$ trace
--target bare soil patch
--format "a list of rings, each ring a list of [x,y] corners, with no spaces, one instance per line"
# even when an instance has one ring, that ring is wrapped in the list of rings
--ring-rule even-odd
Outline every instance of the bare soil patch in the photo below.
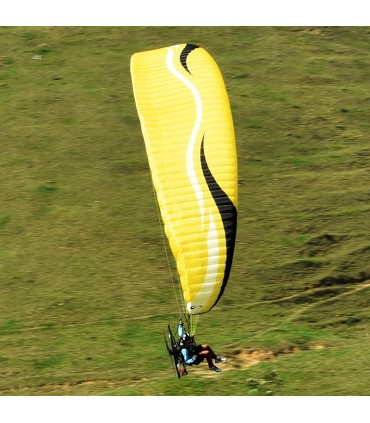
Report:
[[[277,352],[262,350],[241,351],[239,350],[235,351],[228,356],[228,361],[225,363],[216,364],[224,371],[228,371],[249,368],[262,362],[273,361],[282,355],[302,352],[305,350],[320,350],[326,348],[326,346],[322,344],[316,344],[304,349],[303,349],[298,346],[291,346],[287,347],[281,351]],[[197,366],[188,367],[189,373],[193,372],[202,376],[211,377],[219,374],[208,370],[207,364],[203,363]]]

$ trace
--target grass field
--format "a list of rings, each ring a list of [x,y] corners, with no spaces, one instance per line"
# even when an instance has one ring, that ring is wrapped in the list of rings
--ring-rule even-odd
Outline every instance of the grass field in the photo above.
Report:
[[[84,395],[159,396],[198,395],[247,396],[262,395],[369,396],[370,302],[370,153],[369,130],[370,98],[368,77],[370,62],[370,27],[2,27],[0,41],[0,105],[1,127],[0,190],[0,395]],[[132,92],[129,64],[132,53],[184,42],[197,43],[208,50],[220,66],[230,98],[236,133],[239,167],[239,222],[234,264],[227,289],[218,306],[199,320],[197,342],[207,342],[230,359],[221,374],[211,375],[201,366],[179,381],[174,374],[164,346],[163,332],[168,322],[175,326],[178,314],[156,208],[145,150]]]

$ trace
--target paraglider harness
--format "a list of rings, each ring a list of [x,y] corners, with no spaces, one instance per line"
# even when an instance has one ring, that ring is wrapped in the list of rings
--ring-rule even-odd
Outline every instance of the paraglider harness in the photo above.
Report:
[[[165,339],[166,347],[178,377],[179,378],[188,374],[186,367],[185,360],[181,351],[184,346],[181,337],[177,339],[177,337],[175,338],[172,332],[170,325],[168,323],[168,332],[167,337],[165,333]],[[196,348],[195,337],[190,335],[190,343],[189,348],[192,353],[194,353]]]

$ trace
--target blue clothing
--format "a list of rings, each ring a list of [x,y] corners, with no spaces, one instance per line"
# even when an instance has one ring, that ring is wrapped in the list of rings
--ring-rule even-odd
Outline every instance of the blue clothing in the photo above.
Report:
[[[190,350],[186,348],[182,348],[181,351],[182,354],[184,358],[185,363],[189,365],[193,365],[196,358],[193,352]],[[184,333],[183,328],[183,323],[179,323],[178,328],[178,334],[180,338],[183,334]]]
[[[181,351],[184,358],[185,363],[189,365],[193,365],[196,358],[192,352],[185,348],[181,349]]]
[[[183,322],[179,322],[178,327],[178,335],[180,338],[183,334]]]

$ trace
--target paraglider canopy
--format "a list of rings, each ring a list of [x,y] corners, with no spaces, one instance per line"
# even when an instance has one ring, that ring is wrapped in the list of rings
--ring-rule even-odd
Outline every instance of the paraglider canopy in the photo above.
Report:
[[[223,294],[230,274],[235,244],[237,215],[237,159],[233,124],[229,101],[221,73],[216,63],[206,50],[193,44],[182,44],[134,54],[131,59],[131,73],[136,104],[140,120],[153,182],[167,238],[177,265],[183,296],[185,312],[192,316],[207,312],[215,306]]]

